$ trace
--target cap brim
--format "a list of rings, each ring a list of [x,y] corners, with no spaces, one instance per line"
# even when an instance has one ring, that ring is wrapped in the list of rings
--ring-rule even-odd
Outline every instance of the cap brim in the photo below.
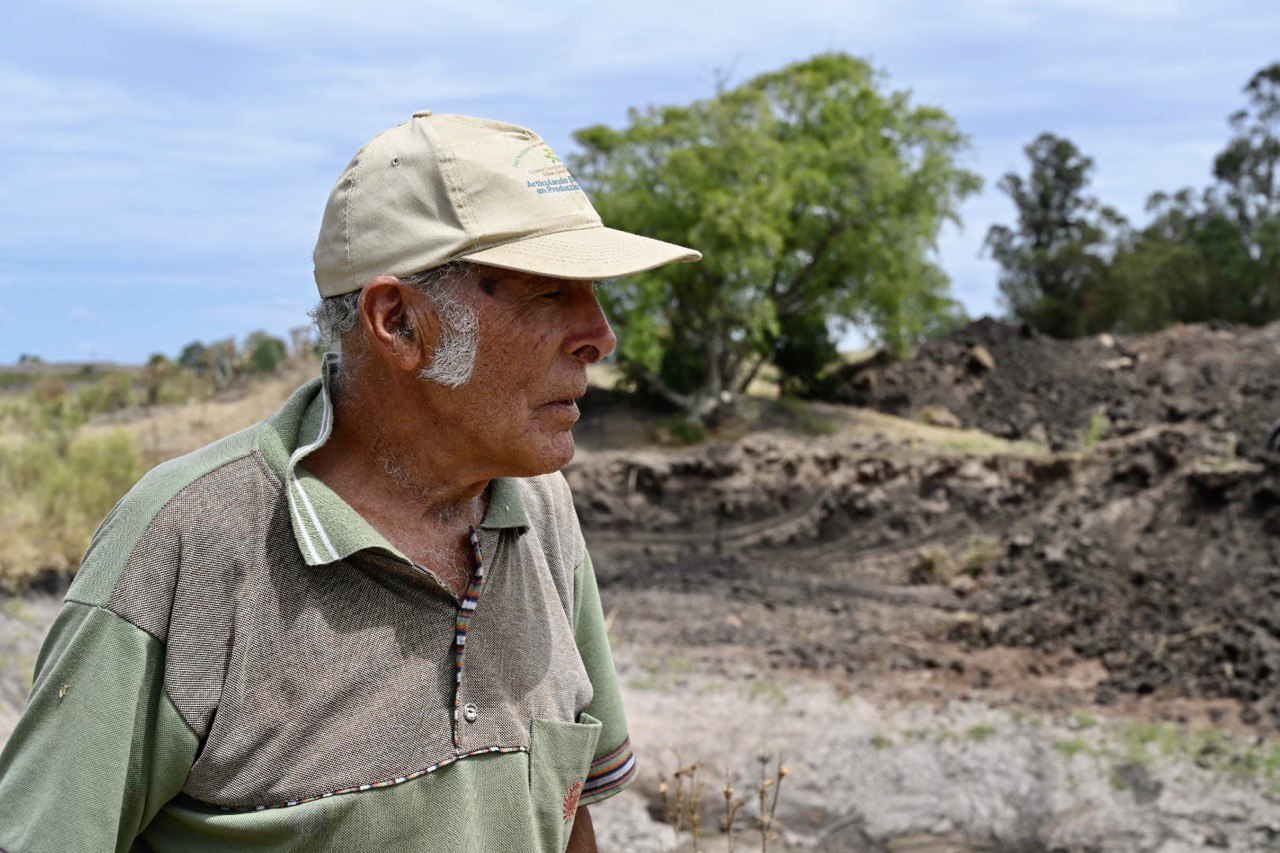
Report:
[[[463,255],[462,260],[554,278],[595,280],[621,277],[646,271],[674,262],[693,262],[701,259],[701,253],[685,247],[607,227],[597,227],[540,235]]]

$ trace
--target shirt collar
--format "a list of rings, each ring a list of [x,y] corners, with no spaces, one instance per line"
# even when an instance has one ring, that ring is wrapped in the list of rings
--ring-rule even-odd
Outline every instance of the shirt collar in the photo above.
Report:
[[[373,550],[410,564],[410,560],[331,489],[299,463],[324,444],[333,432],[334,416],[331,389],[338,358],[331,352],[324,357],[319,378],[298,389],[282,409],[267,422],[280,440],[277,463],[282,463],[278,471],[285,486],[292,527],[302,555],[309,565],[322,565],[344,559],[359,551]],[[518,479],[496,477],[490,484],[488,509],[480,527],[487,532],[508,529],[526,530],[529,526]]]

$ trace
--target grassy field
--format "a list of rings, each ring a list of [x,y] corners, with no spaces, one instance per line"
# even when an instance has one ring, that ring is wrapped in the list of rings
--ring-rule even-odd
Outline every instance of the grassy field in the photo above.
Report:
[[[212,383],[191,372],[171,368],[158,376],[143,369],[94,369],[89,371],[28,376],[0,391],[0,564],[0,589],[17,592],[42,578],[65,576],[75,569],[92,534],[114,504],[148,468],[256,422],[275,410],[291,390],[314,374],[314,365],[287,361],[275,375],[249,380],[215,394]]]

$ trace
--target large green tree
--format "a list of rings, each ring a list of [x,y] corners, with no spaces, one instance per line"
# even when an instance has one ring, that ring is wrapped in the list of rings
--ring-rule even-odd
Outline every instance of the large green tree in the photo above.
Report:
[[[1012,315],[1051,335],[1068,337],[1093,331],[1108,324],[1095,300],[1107,272],[1109,248],[1113,233],[1123,224],[1118,214],[1085,193],[1095,164],[1068,139],[1044,132],[1024,149],[1031,165],[1027,177],[1008,172],[997,186],[1010,197],[1017,210],[1016,226],[994,225],[989,230],[985,244],[1001,267],[999,288]]]
[[[865,61],[843,54],[826,54],[767,73],[689,105],[631,110],[626,128],[589,127],[574,134],[582,149],[570,165],[609,224],[700,249],[705,258],[699,264],[671,266],[617,282],[602,291],[620,333],[619,365],[636,384],[671,401],[696,420],[707,420],[735,401],[763,364],[774,363],[787,379],[804,384],[837,355],[832,340],[837,324],[855,324],[893,347],[902,347],[955,318],[959,311],[947,292],[948,282],[933,260],[935,239],[944,220],[956,220],[959,201],[980,187],[979,178],[955,163],[968,142],[943,110],[913,104],[909,92],[886,91],[883,79]]]

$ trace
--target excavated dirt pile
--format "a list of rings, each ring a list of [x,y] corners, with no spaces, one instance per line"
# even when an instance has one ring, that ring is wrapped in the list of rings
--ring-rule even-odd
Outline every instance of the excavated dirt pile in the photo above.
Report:
[[[987,617],[970,639],[976,643],[997,642],[1050,650],[1069,649],[1082,656],[1101,660],[1109,674],[1096,692],[1099,702],[1113,702],[1116,692],[1231,698],[1244,704],[1244,721],[1280,724],[1280,462],[1258,465],[1215,457],[1210,435],[1192,428],[1152,428],[1105,446],[1079,469],[1075,484],[1035,519],[1031,531],[1010,541],[1006,555],[994,567],[994,577],[979,597]]]
[[[1280,725],[1280,467],[1232,458],[1229,440],[1199,424],[1153,426],[1101,444],[1091,453],[958,455],[878,438],[756,436],[737,444],[678,453],[601,453],[568,471],[602,585],[629,607],[628,621],[646,625],[664,642],[694,650],[728,650],[748,667],[796,668],[864,677],[901,670],[953,670],[978,687],[1047,675],[1062,661],[1100,661],[1102,676],[1081,688],[1089,701],[1113,702],[1119,694],[1233,699],[1247,724]],[[970,652],[997,648],[1025,649],[1032,659],[1024,672],[966,673]]]
[[[1037,334],[1028,327],[984,318],[942,339],[922,345],[912,360],[894,362],[883,355],[844,368],[836,381],[832,401],[873,408],[902,416],[949,420],[1005,437],[1039,440],[1059,449],[1075,448],[1101,415],[1110,434],[1123,434],[1157,423],[1201,422],[1216,432],[1237,436],[1240,455],[1258,459],[1264,454],[1268,429],[1280,415],[1280,322],[1259,329],[1221,324],[1178,326],[1149,336],[1102,336],[1063,341]]]

